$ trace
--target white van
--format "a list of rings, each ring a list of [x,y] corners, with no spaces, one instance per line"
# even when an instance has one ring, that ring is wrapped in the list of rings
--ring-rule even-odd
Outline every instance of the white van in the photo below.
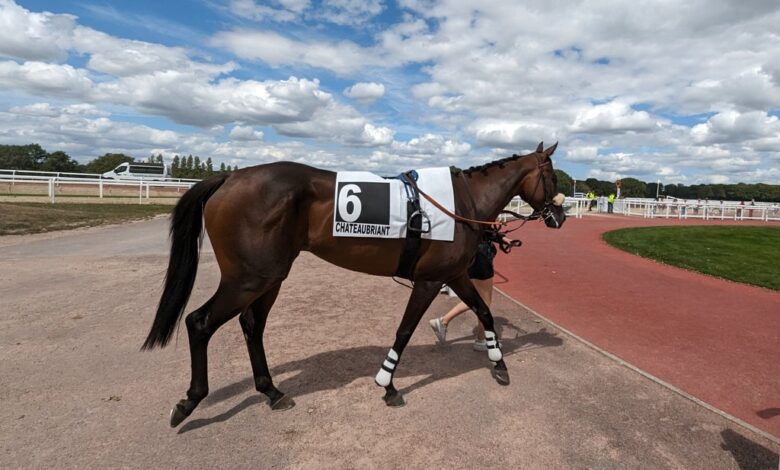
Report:
[[[169,178],[168,167],[163,164],[141,163],[132,162],[126,163],[121,164],[114,169],[110,171],[103,173],[102,178],[123,179],[164,180]]]

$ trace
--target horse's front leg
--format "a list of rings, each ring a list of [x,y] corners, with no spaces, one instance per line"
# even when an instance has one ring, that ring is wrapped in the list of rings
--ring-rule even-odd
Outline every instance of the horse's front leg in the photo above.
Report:
[[[509,385],[510,381],[508,371],[500,348],[500,344],[495,332],[494,321],[490,310],[471,281],[466,275],[448,284],[463,302],[473,310],[484,327],[486,344],[489,358],[495,365],[492,373],[497,382],[502,385]]]
[[[421,318],[436,296],[441,288],[443,282],[427,282],[419,281],[415,283],[402,320],[396,334],[396,339],[392,348],[386,357],[375,379],[377,385],[385,387],[386,393],[383,399],[388,406],[399,407],[405,404],[403,397],[399,391],[394,387],[392,382],[400,357],[408,343]]]

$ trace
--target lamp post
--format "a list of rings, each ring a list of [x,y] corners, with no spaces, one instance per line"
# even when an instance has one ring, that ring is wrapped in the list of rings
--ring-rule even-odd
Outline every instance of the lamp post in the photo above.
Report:
[[[575,179],[573,179],[573,188],[572,197],[576,197],[576,184],[577,180]]]
[[[660,185],[660,180],[659,178],[657,182],[656,193],[656,199],[660,198],[659,197]]]

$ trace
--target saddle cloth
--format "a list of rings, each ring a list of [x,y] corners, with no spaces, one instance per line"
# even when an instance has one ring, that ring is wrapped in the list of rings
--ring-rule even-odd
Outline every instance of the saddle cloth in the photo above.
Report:
[[[407,237],[407,195],[403,182],[397,179],[387,179],[369,172],[344,171],[337,173],[334,200],[333,237],[402,238]],[[417,187],[454,213],[454,197],[450,170],[446,167],[418,169]],[[455,221],[420,196],[420,205],[430,221],[430,231],[421,235],[425,239],[453,241]]]

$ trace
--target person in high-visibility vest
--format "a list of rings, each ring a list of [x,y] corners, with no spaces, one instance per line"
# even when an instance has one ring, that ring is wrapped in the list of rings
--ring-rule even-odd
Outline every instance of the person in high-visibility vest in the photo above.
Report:
[[[614,193],[610,193],[607,200],[608,204],[608,213],[613,213],[613,207],[615,199],[615,195]]]
[[[586,198],[587,198],[589,202],[588,205],[588,211],[591,212],[593,207],[596,203],[596,197],[595,193],[591,190],[586,194]]]

